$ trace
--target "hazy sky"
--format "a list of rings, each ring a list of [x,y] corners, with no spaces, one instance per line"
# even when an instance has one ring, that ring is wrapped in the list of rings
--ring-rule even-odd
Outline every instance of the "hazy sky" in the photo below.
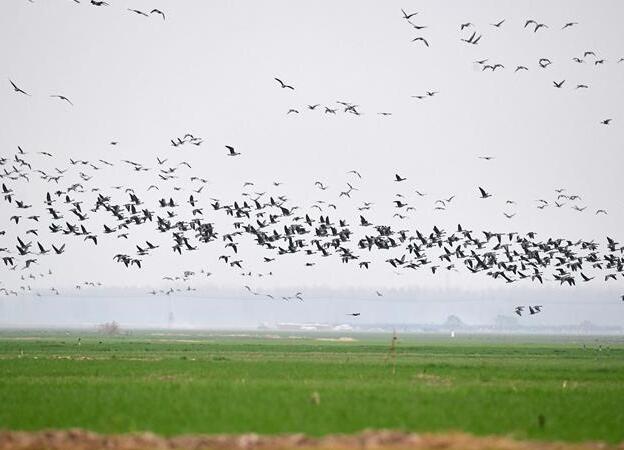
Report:
[[[110,0],[108,7],[94,7],[86,0],[7,0],[0,2],[0,74],[6,79],[0,93],[0,157],[12,158],[19,144],[29,154],[26,160],[45,171],[69,167],[69,158],[112,161],[116,166],[84,171],[93,177],[85,186],[98,187],[119,202],[127,202],[127,195],[110,186],[132,186],[151,209],[158,198],[172,196],[183,203],[199,185],[188,180],[193,175],[209,179],[199,199],[207,214],[211,196],[226,202],[241,199],[241,191],[285,195],[306,213],[316,199],[336,203],[339,211],[325,210],[356,225],[363,201],[375,202],[373,208],[362,213],[373,222],[429,231],[434,224],[454,230],[458,223],[472,230],[536,231],[538,236],[593,239],[604,244],[606,235],[623,238],[624,203],[621,199],[624,122],[624,35],[620,22],[624,9],[621,1],[457,1],[435,2],[357,1],[132,1]],[[505,286],[485,276],[453,271],[432,275],[427,269],[398,276],[383,260],[368,271],[329,258],[308,269],[302,256],[282,258],[269,266],[261,262],[262,254],[251,241],[240,245],[247,270],[275,275],[248,278],[218,262],[223,243],[200,247],[199,251],[181,256],[171,253],[170,241],[145,227],[145,234],[123,241],[104,237],[97,247],[73,238],[65,254],[41,262],[34,272],[52,269],[53,274],[29,284],[41,292],[53,285],[68,291],[78,282],[96,280],[110,287],[166,288],[163,276],[204,269],[214,275],[190,282],[209,297],[212,289],[226,288],[246,298],[245,284],[265,293],[318,288],[388,290],[393,288],[510,293],[518,286]],[[45,193],[81,181],[75,166],[58,185],[37,179],[16,185],[20,196],[41,212]],[[143,270],[129,270],[111,260],[115,253],[129,253],[146,238],[157,242],[162,248],[146,259]],[[15,211],[2,201],[0,247],[14,248],[16,235],[23,236],[30,223],[8,223]],[[575,301],[591,305],[594,297],[617,299],[624,290],[622,279],[607,285],[596,279],[584,295],[574,294]],[[155,170],[173,166],[187,160],[193,168],[178,168],[179,179],[159,183],[161,191],[144,192],[156,180]],[[556,200],[556,187],[582,198],[561,208],[536,209],[538,199]],[[605,311],[599,302],[570,317],[574,321],[591,309],[593,318],[622,322],[621,309]],[[395,193],[401,193],[417,209],[406,222],[393,218]],[[324,106],[337,107],[336,100],[356,103],[361,114],[324,114]],[[203,139],[202,145],[173,148],[169,140],[189,132]],[[19,287],[24,272],[1,269],[0,286]],[[126,10],[131,7],[148,12],[156,6],[167,15],[144,17]],[[434,211],[434,200],[456,196],[446,211]],[[154,170],[140,174],[121,161],[134,160]],[[401,10],[418,13],[411,22],[428,27],[417,31],[402,17]],[[503,70],[483,71],[475,60],[504,64]],[[359,189],[350,199],[337,197],[349,182]],[[523,26],[528,18],[549,26],[536,32]],[[477,46],[461,42],[474,31],[483,36]],[[479,198],[477,187],[482,186],[495,195],[486,201]],[[233,145],[242,155],[233,159],[226,155],[225,145]],[[263,311],[279,314],[283,304],[268,304]],[[279,88],[275,76],[296,87],[294,91]],[[13,93],[9,78],[32,96]],[[499,311],[485,303],[483,318],[489,318]],[[232,223],[220,215],[208,218],[218,225]],[[89,226],[98,232],[105,221],[94,218]],[[51,97],[52,93],[66,95],[75,106]],[[545,70],[537,65],[541,57],[553,61]],[[550,284],[557,297],[571,291]],[[325,192],[313,186],[316,179],[330,186]],[[408,178],[399,185],[393,181],[395,172]],[[440,91],[434,97],[415,99],[427,91]],[[410,40],[423,35],[431,47]],[[41,241],[54,242],[48,233],[41,231]],[[588,208],[581,214],[570,207],[574,204]],[[363,179],[345,173],[357,168]],[[468,22],[475,25],[460,32],[460,24]],[[40,151],[53,153],[53,159],[35,154]],[[553,81],[563,81],[563,89],[553,88]],[[477,158],[484,154],[495,157],[490,162]],[[170,161],[158,167],[156,156]],[[500,29],[489,25],[506,19]],[[321,103],[313,112],[305,105]],[[561,31],[566,22],[579,23]],[[530,70],[513,72],[521,64]],[[256,184],[243,190],[245,180]],[[293,107],[301,114],[285,114]],[[508,220],[502,212],[517,214]],[[585,50],[597,54],[583,58]],[[611,117],[608,127],[599,123]]]

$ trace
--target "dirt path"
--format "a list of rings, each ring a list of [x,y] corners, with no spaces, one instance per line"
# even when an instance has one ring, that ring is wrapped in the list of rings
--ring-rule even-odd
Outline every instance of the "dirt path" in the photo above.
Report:
[[[236,435],[192,436],[182,436],[170,438],[164,438],[149,433],[125,435],[103,435],[81,430],[52,430],[37,432],[22,432],[0,431],[0,450],[90,450],[95,449],[118,450],[178,450],[273,449],[347,450],[352,449],[439,450],[474,450],[478,449],[497,450],[608,450],[615,449],[624,450],[624,443],[614,446],[598,443],[574,444],[519,441],[504,437],[477,437],[461,433],[445,434],[414,434],[391,431],[367,431],[353,435],[332,435],[319,438],[311,438],[304,435],[261,436],[253,434]]]

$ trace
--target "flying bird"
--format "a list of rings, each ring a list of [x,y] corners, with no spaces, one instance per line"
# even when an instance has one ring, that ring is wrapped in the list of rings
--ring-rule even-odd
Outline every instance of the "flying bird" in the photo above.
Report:
[[[418,12],[415,12],[408,14],[402,9],[401,10],[403,14],[403,18],[407,20],[408,20],[412,17],[418,14]]]
[[[488,193],[481,187],[479,187],[480,194],[482,199],[488,198],[492,196],[492,194]]]
[[[73,103],[66,97],[62,95],[56,94],[54,95],[50,95],[50,97],[55,98],[57,98],[61,100],[65,101],[71,105],[73,106]]]
[[[148,17],[148,14],[142,11],[135,9],[128,8],[127,10],[131,12],[133,12],[139,15],[141,15],[145,17]]]
[[[161,10],[157,9],[153,9],[150,13],[151,14],[158,14],[162,16],[163,20],[165,20],[165,15]]]
[[[405,177],[401,177],[399,174],[395,174],[395,181],[398,182],[404,181],[408,178]]]
[[[235,149],[231,146],[227,145],[225,146],[228,150],[229,151],[228,156],[236,156],[242,154],[240,153],[235,151]]]
[[[287,88],[293,90],[294,90],[294,87],[286,84],[283,81],[278,78],[273,78],[280,84],[281,88]]]
[[[423,37],[417,37],[413,39],[412,38],[412,42],[418,41],[422,41],[426,46],[427,47],[429,47],[429,44],[427,40]]]
[[[12,86],[15,92],[16,92],[29,96],[31,95],[29,94],[17,86],[13,81],[9,79],[10,83]]]

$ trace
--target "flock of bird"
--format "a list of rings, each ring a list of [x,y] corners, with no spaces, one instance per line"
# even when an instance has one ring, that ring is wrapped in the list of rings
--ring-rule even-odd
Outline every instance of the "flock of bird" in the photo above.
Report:
[[[124,159],[117,161],[104,160],[58,159],[51,153],[26,151],[20,146],[15,153],[0,157],[1,200],[10,220],[0,226],[0,256],[4,270],[20,270],[22,285],[14,287],[0,286],[0,292],[9,295],[32,292],[28,281],[52,275],[51,269],[40,271],[41,267],[53,268],[53,259],[79,245],[106,246],[113,262],[131,270],[140,270],[149,265],[151,258],[184,254],[208,248],[215,261],[244,276],[272,276],[271,264],[277,259],[287,259],[296,254],[304,256],[303,269],[309,270],[329,257],[362,271],[384,266],[398,273],[453,271],[460,270],[506,283],[552,283],[573,286],[597,279],[607,282],[624,278],[624,244],[611,237],[602,242],[581,239],[573,241],[563,237],[491,230],[474,230],[468,227],[420,229],[408,222],[417,205],[402,192],[387,200],[396,210],[392,218],[374,223],[366,212],[374,207],[373,202],[353,203],[351,211],[339,211],[335,200],[350,198],[364,180],[359,170],[345,171],[345,188],[332,190],[333,199],[318,200],[310,205],[297,204],[284,192],[255,192],[255,182],[244,182],[242,191],[225,198],[215,198],[204,192],[207,179],[191,174],[193,168],[188,161],[169,162],[170,158],[157,158],[152,164]],[[537,209],[570,207],[581,213],[587,208],[580,195],[560,188],[551,197],[536,199]],[[145,187],[109,185],[100,173],[108,171],[111,180],[120,169],[149,177]],[[305,105],[306,110],[361,115],[359,105],[338,100],[337,106]],[[460,24],[461,42],[477,46],[485,37],[471,22]],[[172,147],[201,146],[204,139],[189,133],[169,140]],[[247,284],[243,286],[250,295],[304,301],[303,292],[285,296],[256,290]],[[188,281],[197,276],[211,276],[210,270],[200,270],[162,277],[168,281]],[[601,66],[608,61],[589,50],[573,62]],[[432,211],[447,210],[456,200],[456,194],[432,200]],[[488,201],[496,195],[483,186],[475,186],[473,191],[460,194]],[[542,33],[551,27],[530,18],[524,25],[527,32]],[[484,59],[475,62],[485,71],[505,70],[505,64]],[[428,27],[413,23],[419,13],[401,10],[403,19],[415,30],[423,30]],[[260,249],[262,260],[251,262],[243,254],[243,249],[253,245]],[[540,313],[542,305],[516,306],[514,312],[520,316],[528,308],[529,315]],[[238,157],[244,154],[232,145],[223,145],[224,156]],[[143,18],[156,14],[165,19],[165,14],[156,8],[149,12],[127,9]],[[276,88],[295,92],[294,86],[275,76]],[[31,96],[28,91],[9,79],[11,88],[16,95]],[[541,58],[535,65],[542,71],[554,64],[550,58]],[[399,187],[409,184],[407,177],[397,173],[391,178]],[[310,188],[325,191],[330,188],[324,181],[310,182]],[[432,45],[425,36],[416,36],[411,40],[428,48]],[[438,91],[431,90],[412,97],[422,100],[436,96]],[[170,287],[149,293],[169,295],[181,289]],[[500,31],[509,24],[504,18],[490,25]],[[24,196],[39,191],[38,201],[28,204]],[[55,98],[73,106],[72,101],[63,94],[51,94]],[[261,272],[249,270],[259,262],[270,268]],[[569,86],[567,80],[552,81],[556,89]],[[427,197],[426,193],[410,188],[418,200]],[[100,284],[94,281],[75,285],[76,289]],[[188,179],[191,188],[170,185]],[[89,0],[92,6],[109,6],[105,1]],[[576,21],[561,25],[561,31],[577,26]],[[592,208],[596,215],[609,213],[603,208]],[[528,66],[518,65],[514,72],[529,71]],[[486,162],[495,159],[488,154],[477,157]],[[587,83],[577,83],[575,89],[588,89]],[[516,212],[504,211],[506,219],[512,219]],[[48,160],[54,161],[54,170],[46,169]],[[515,201],[507,198],[504,204],[513,208]],[[300,114],[299,108],[291,108],[287,114]],[[600,120],[603,125],[611,124],[612,118]],[[281,183],[275,181],[272,187],[280,189]],[[49,290],[58,296],[59,290],[53,287]],[[159,191],[155,200],[150,191]]]
[[[549,281],[572,286],[594,280],[599,275],[606,282],[624,277],[624,244],[608,236],[605,244],[583,240],[572,241],[558,237],[540,237],[535,233],[477,231],[458,225],[456,229],[446,230],[435,226],[430,230],[399,226],[391,221],[374,223],[364,215],[373,205],[369,202],[356,209],[360,219],[353,223],[339,213],[335,204],[320,200],[309,206],[293,204],[285,194],[268,195],[264,192],[253,192],[254,182],[246,182],[238,198],[226,199],[206,198],[201,194],[207,180],[193,175],[184,175],[199,188],[185,194],[180,187],[149,203],[146,193],[154,188],[159,191],[168,182],[179,179],[182,170],[192,171],[191,165],[184,161],[166,168],[167,159],[157,158],[158,170],[135,161],[123,160],[119,162],[79,160],[70,159],[52,172],[43,170],[38,165],[42,158],[54,158],[50,153],[24,151],[21,146],[14,155],[0,158],[3,200],[10,213],[9,230],[0,229],[3,238],[13,234],[15,242],[5,242],[0,249],[1,258],[7,270],[21,270],[31,274],[42,264],[53,265],[50,259],[67,251],[74,245],[105,245],[110,249],[112,260],[130,269],[140,269],[149,264],[149,259],[168,250],[179,255],[199,250],[204,246],[211,247],[216,261],[244,275],[253,276],[240,252],[242,247],[254,244],[262,249],[262,263],[269,265],[278,258],[288,258],[295,254],[305,255],[304,268],[311,268],[326,258],[333,258],[364,271],[383,264],[399,272],[426,270],[431,272],[464,270],[508,283]],[[96,185],[95,177],[102,170],[121,170],[120,165],[130,172],[146,173],[154,182],[141,193],[137,187]],[[349,190],[337,193],[337,199],[357,190],[363,178],[358,170],[345,172]],[[21,198],[25,192],[32,192],[35,176],[40,180],[41,196],[36,204],[29,204]],[[391,201],[397,210],[412,208],[403,197]],[[472,195],[485,201],[494,195],[479,187]],[[272,293],[261,293],[246,285],[249,294],[276,298]],[[227,219],[228,228],[217,229],[216,216]],[[408,178],[395,173],[394,183],[405,183]],[[435,203],[445,206],[455,200],[455,195]],[[241,155],[232,146],[226,146],[226,155]],[[303,300],[302,292],[280,298]],[[322,191],[329,188],[318,180],[314,185]],[[561,188],[557,195],[575,199],[580,196],[564,194]],[[196,273],[187,270],[182,277],[186,280]],[[198,139],[188,134],[181,142]],[[151,230],[158,240],[146,239]],[[538,206],[550,204],[547,200],[540,199]],[[2,288],[5,295],[18,292]],[[23,285],[21,291],[28,292],[30,287]],[[44,192],[51,182],[55,188]],[[273,276],[269,272],[255,276]],[[162,293],[171,294],[175,290],[169,289]]]

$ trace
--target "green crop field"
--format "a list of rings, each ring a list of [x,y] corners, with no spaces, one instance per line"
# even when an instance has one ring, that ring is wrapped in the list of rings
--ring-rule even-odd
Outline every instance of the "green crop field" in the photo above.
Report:
[[[301,432],[313,435],[353,432],[367,428],[385,428],[414,431],[464,431],[478,435],[503,434],[518,438],[573,441],[601,440],[613,443],[624,441],[624,342],[622,338],[470,337],[455,338],[413,335],[400,336],[394,357],[389,352],[390,335],[353,335],[354,340],[331,340],[329,335],[260,334],[252,336],[200,333],[145,333],[114,337],[104,337],[89,333],[3,332],[0,336],[0,429],[22,430],[78,427],[104,433],[117,433],[148,430],[159,434],[256,432],[263,434]]]

